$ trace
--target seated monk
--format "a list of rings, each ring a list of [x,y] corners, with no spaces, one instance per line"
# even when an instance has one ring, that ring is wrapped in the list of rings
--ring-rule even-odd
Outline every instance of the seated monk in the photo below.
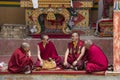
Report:
[[[43,62],[46,60],[50,61],[51,59],[55,61],[56,65],[56,67],[60,67],[61,62],[61,58],[62,57],[58,56],[56,49],[54,45],[49,39],[48,35],[41,35],[41,40],[43,40],[39,43],[38,43],[37,47],[38,53],[38,58],[36,62],[36,65],[37,67],[40,66],[42,67],[43,66]]]
[[[85,47],[83,46],[84,42],[80,40],[79,39],[79,34],[77,33],[73,33],[72,36],[72,43],[71,41],[68,45],[68,47],[65,53],[64,64],[63,63],[64,67],[64,68],[68,69],[72,69],[71,68],[76,70],[80,70],[83,69],[84,65],[83,62],[84,64],[84,59]]]
[[[8,65],[8,69],[10,73],[23,73],[28,74],[26,73],[31,73],[33,64],[33,61],[31,57],[30,46],[28,43],[22,43],[21,47],[15,50],[11,57],[9,62]]]
[[[99,47],[94,44],[93,44],[91,40],[87,40],[85,41],[86,53],[87,57],[86,66],[86,71],[89,73],[94,72],[103,71],[107,70],[108,65],[108,61],[107,58],[103,52]]]

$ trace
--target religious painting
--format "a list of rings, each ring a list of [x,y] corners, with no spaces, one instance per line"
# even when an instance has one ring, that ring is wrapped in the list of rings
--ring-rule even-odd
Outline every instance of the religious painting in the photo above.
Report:
[[[76,27],[84,27],[82,28],[90,26],[89,25],[89,10],[78,10],[77,13],[78,11],[78,15],[73,18],[73,21]]]

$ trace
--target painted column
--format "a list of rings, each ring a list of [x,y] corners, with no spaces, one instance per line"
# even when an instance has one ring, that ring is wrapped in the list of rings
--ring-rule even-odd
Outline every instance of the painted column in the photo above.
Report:
[[[113,44],[113,54],[114,56],[113,55],[114,61],[113,60],[114,64],[113,62],[114,65],[114,71],[116,72],[120,72],[120,9],[118,5],[120,5],[119,2],[120,4],[120,0],[114,0],[114,15],[113,19],[114,23],[113,21],[114,27],[114,32],[113,30],[114,34],[113,41],[114,39]]]

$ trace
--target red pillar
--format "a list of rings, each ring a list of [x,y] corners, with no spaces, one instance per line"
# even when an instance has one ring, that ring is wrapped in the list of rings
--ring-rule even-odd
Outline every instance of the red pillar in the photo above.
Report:
[[[120,10],[118,9],[118,5],[117,4],[113,6],[117,6],[115,7],[114,8],[114,18],[113,19],[114,23],[113,21],[114,26],[114,30],[113,33],[114,31],[113,44],[113,53],[114,57],[113,55],[114,61],[113,59],[114,65],[114,71],[116,72],[120,72]],[[120,0],[114,0],[114,2],[119,1],[120,1]]]

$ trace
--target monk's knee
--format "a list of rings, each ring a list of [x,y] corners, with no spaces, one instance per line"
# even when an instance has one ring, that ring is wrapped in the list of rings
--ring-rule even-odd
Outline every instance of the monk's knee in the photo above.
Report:
[[[100,66],[96,64],[91,63],[87,63],[86,66],[86,71],[89,72],[90,72],[103,71],[107,70],[107,66]]]
[[[94,70],[94,65],[91,63],[87,63],[86,66],[86,71],[89,72],[93,72]]]

